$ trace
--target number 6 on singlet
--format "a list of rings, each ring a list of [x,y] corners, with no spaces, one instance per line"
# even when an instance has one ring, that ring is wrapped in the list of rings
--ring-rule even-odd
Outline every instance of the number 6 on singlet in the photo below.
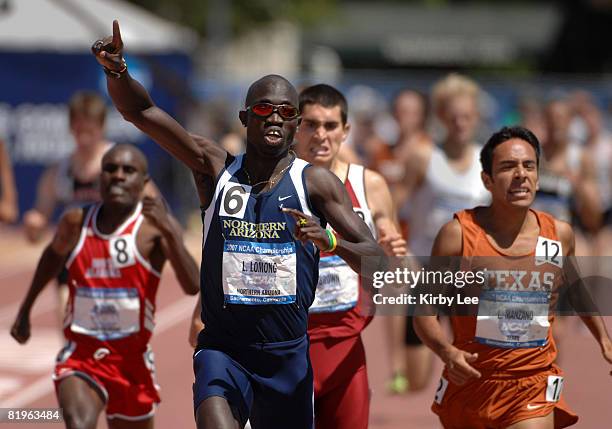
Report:
[[[234,182],[228,182],[224,188],[219,211],[219,215],[223,216],[239,218],[243,218],[247,205],[251,190],[251,186]]]

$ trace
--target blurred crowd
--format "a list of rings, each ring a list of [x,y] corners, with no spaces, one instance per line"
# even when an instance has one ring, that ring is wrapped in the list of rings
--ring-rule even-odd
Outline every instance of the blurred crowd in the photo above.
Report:
[[[461,163],[461,151],[453,148],[469,144],[481,146],[497,124],[493,123],[490,110],[495,104],[494,98],[469,77],[452,74],[433,84],[428,93],[408,87],[397,91],[389,100],[371,87],[359,85],[347,89],[351,130],[347,141],[341,150],[341,156],[348,161],[359,163],[383,174],[391,188],[401,224],[407,239],[418,215],[419,193],[426,171],[418,173],[420,163],[426,159],[433,148],[439,148],[454,162]],[[581,255],[607,255],[606,236],[612,220],[612,143],[608,126],[612,121],[610,114],[589,91],[581,89],[563,92],[555,91],[539,96],[524,96],[518,99],[514,114],[504,119],[504,125],[516,122],[532,130],[539,138],[544,150],[540,175],[540,193],[537,206],[564,220],[572,222],[583,233],[578,248]],[[90,183],[96,176],[96,162],[108,144],[104,136],[104,116],[99,113],[103,99],[84,93],[75,95],[70,104],[70,125],[76,148],[69,158],[50,168],[40,181],[37,201],[34,207],[22,207],[24,221],[31,239],[45,225],[53,210],[54,184],[61,189],[61,195],[56,195],[58,202],[69,198],[70,188],[63,178],[53,178],[59,169],[79,186],[79,181]],[[244,151],[244,130],[226,105],[215,101],[192,108],[186,126],[195,132],[210,136],[232,153]],[[15,223],[19,217],[17,192],[9,154],[4,144],[0,142],[0,223]],[[413,250],[416,255],[429,251],[426,247]],[[471,163],[466,157],[464,167]],[[71,159],[75,168],[69,169]]]
[[[371,86],[357,85],[345,89],[349,107],[349,122],[351,129],[348,139],[341,149],[341,156],[348,161],[361,164],[382,174],[390,185],[404,234],[414,244],[410,231],[422,215],[420,193],[427,171],[417,171],[427,163],[433,148],[441,149],[444,157],[448,157],[459,172],[471,166],[471,158],[459,149],[472,144],[477,148],[484,144],[490,134],[502,125],[523,125],[534,132],[542,144],[543,154],[540,170],[540,189],[536,208],[550,212],[558,218],[572,223],[581,232],[578,244],[578,255],[607,255],[610,250],[606,248],[612,215],[612,144],[609,126],[612,122],[612,114],[592,92],[579,88],[569,90],[534,91],[519,96],[507,115],[500,119],[494,112],[501,103],[469,77],[451,73],[434,83],[426,93],[420,88],[405,87],[387,98]],[[210,136],[232,153],[244,151],[244,132],[227,105],[212,103],[203,105],[192,112],[193,130]],[[415,255],[428,254],[427,242],[413,250]],[[448,186],[460,187],[456,181]]]
[[[432,150],[430,146],[441,149],[452,164],[460,164],[462,159],[460,147],[470,144],[481,147],[493,127],[488,121],[487,102],[490,98],[472,79],[454,74],[435,83],[429,94],[408,88],[397,92],[386,108],[383,100],[369,100],[370,107],[362,100],[348,104],[353,107],[351,136],[344,152],[346,157],[381,172],[392,188],[399,217],[409,238],[416,222],[415,213],[419,214],[419,191],[422,179],[418,173],[422,161],[428,161],[418,154]],[[578,249],[579,255],[607,255],[606,234],[610,226],[612,175],[612,140],[606,125],[610,118],[591,93],[579,89],[568,92],[553,92],[540,98],[524,97],[518,101],[516,122],[532,130],[541,141],[543,152],[540,168],[540,186],[536,207],[575,225],[581,233]],[[428,254],[428,248],[416,248],[415,254]],[[465,158],[464,169],[468,170],[470,162]],[[456,171],[462,171],[461,165],[456,165]],[[449,186],[461,186],[456,181]]]

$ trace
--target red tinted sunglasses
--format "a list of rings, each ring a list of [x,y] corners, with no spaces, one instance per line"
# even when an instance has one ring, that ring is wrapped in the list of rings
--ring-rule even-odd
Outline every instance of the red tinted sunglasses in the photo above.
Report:
[[[271,103],[261,102],[248,107],[246,110],[252,112],[256,116],[265,119],[267,118],[275,112],[276,112],[285,120],[292,120],[297,118],[300,114],[299,110],[295,107],[291,105],[287,104],[276,105]]]

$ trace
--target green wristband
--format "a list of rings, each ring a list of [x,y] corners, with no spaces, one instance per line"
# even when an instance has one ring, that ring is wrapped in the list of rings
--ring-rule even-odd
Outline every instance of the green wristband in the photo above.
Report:
[[[324,250],[325,252],[330,253],[334,251],[337,245],[337,240],[334,234],[330,230],[326,229],[325,230],[328,237],[329,244],[327,249]]]

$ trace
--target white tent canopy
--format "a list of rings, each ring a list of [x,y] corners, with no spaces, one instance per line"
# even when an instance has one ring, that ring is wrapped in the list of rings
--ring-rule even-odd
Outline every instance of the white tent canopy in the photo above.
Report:
[[[129,51],[147,53],[155,53],[172,51],[187,52],[193,50],[197,42],[197,35],[190,30],[165,20],[137,6],[118,0],[0,0],[0,50],[37,51],[81,52],[89,49],[94,40],[112,33],[112,20],[118,19],[121,27],[122,37]]]

